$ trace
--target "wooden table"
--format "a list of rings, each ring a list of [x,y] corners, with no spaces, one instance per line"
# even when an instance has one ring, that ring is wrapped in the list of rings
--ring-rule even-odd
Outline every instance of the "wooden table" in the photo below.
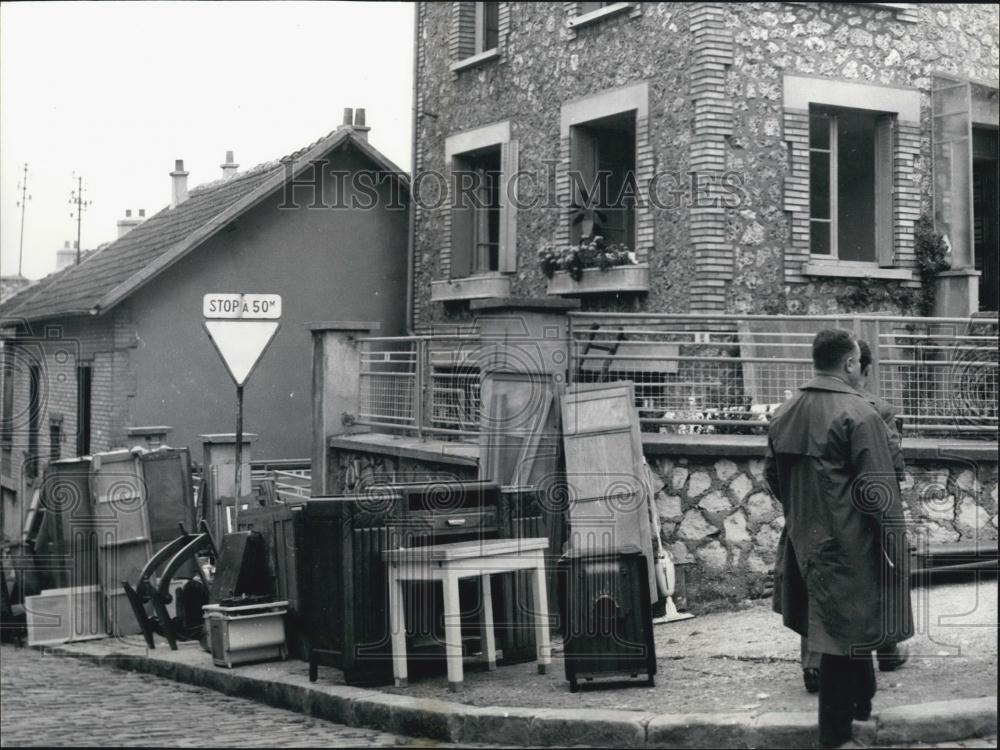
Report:
[[[532,592],[539,674],[544,673],[551,662],[551,656],[544,556],[549,544],[547,537],[516,539],[475,540],[385,551],[382,558],[387,562],[393,674],[396,687],[405,687],[407,683],[406,631],[403,598],[403,583],[409,581],[440,581],[443,587],[444,605],[445,647],[449,688],[457,691],[463,682],[463,673],[459,592],[459,580],[465,578],[479,578],[483,611],[481,621],[483,652],[490,670],[497,668],[490,577],[495,574],[526,570],[534,570]]]

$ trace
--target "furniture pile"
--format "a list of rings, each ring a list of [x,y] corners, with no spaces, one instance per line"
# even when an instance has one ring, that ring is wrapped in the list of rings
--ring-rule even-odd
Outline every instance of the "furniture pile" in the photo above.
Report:
[[[178,528],[193,527],[195,515],[191,485],[190,457],[187,450],[164,447],[154,450],[122,450],[50,462],[25,520],[23,542],[32,553],[23,579],[27,584],[24,590],[39,592],[24,597],[29,644],[51,644],[97,637],[129,635],[144,632],[122,587],[122,581],[138,580],[149,560],[176,541]],[[152,600],[148,600],[149,616],[162,618]],[[172,595],[165,591],[158,603],[172,602]]]

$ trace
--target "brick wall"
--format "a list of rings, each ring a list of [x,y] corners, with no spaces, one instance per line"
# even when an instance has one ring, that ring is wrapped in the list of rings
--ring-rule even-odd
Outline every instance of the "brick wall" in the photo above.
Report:
[[[560,107],[568,101],[643,81],[649,84],[649,118],[637,128],[638,163],[685,178],[692,169],[711,174],[732,170],[741,176],[745,199],[736,207],[653,209],[647,228],[637,225],[637,249],[648,257],[652,281],[648,295],[617,298],[612,295],[585,298],[586,307],[680,312],[699,311],[820,313],[843,307],[836,298],[858,282],[852,279],[805,276],[800,272],[808,254],[807,173],[798,161],[808,124],[801,113],[786,110],[781,83],[787,74],[917,91],[920,98],[920,122],[898,122],[892,158],[894,197],[892,229],[896,265],[913,268],[912,223],[930,208],[930,77],[936,71],[996,82],[1000,51],[997,6],[929,4],[898,11],[857,4],[759,3],[636,3],[633,9],[580,28],[566,27],[576,12],[576,3],[503,4],[511,20],[502,58],[453,73],[453,8],[451,3],[421,3],[419,13],[416,169],[444,172],[444,138],[457,132],[508,119],[520,149],[520,168],[539,171],[539,185],[522,185],[522,201],[544,192],[567,193],[562,167],[569,159],[568,144],[559,136]],[[429,302],[430,281],[448,277],[439,250],[446,245],[447,207],[416,209],[414,316],[419,325],[465,316],[465,312]],[[536,263],[537,248],[566,238],[566,213],[557,207],[543,206],[518,212],[517,267],[511,290],[518,296],[545,296],[547,284]],[[903,311],[885,302],[878,309],[889,314]],[[640,151],[645,136],[649,150]]]
[[[129,424],[130,399],[135,393],[135,380],[130,363],[130,352],[137,342],[127,308],[121,307],[108,317],[63,319],[34,324],[29,337],[17,343],[8,342],[15,352],[12,363],[13,397],[13,433],[9,448],[10,470],[7,476],[17,488],[23,487],[22,481],[30,481],[30,488],[36,486],[51,455],[50,426],[54,420],[60,421],[61,435],[60,456],[75,456],[79,423],[78,417],[77,366],[83,363],[92,365],[91,418],[91,452],[124,446]],[[41,376],[38,426],[40,466],[38,479],[31,481],[24,478],[24,464],[29,445],[28,423],[30,392],[30,368],[37,364]]]

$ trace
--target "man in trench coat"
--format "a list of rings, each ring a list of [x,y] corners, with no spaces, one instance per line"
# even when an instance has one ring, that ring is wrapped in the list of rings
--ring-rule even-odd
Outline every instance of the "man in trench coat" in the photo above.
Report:
[[[859,363],[861,372],[860,382],[856,388],[877,411],[886,427],[889,439],[889,447],[898,482],[903,483],[905,476],[905,466],[895,411],[887,401],[869,390],[872,374],[873,359],[870,346],[865,340],[858,340],[860,355]],[[818,673],[821,654],[808,651],[808,640],[804,635],[801,640],[801,662],[805,686],[808,691],[814,693],[819,690],[819,678]],[[896,640],[889,639],[877,649],[877,660],[880,671],[894,671],[903,665],[908,659],[906,648],[900,649]],[[901,616],[905,618],[900,629],[908,638],[912,631],[911,605],[908,588],[898,592],[898,600]],[[785,543],[785,535],[783,530],[779,543],[782,547]]]
[[[815,377],[777,411],[770,425],[765,470],[769,485],[782,504],[785,518],[785,544],[780,545],[775,574],[774,609],[783,615],[784,624],[807,638],[809,650],[820,653],[819,740],[824,747],[835,747],[850,741],[853,718],[868,719],[876,687],[871,652],[887,642],[903,641],[913,628],[908,606],[900,607],[900,591],[908,591],[908,551],[900,496],[887,429],[877,410],[856,389],[860,384],[860,351],[855,336],[850,331],[827,329],[817,334],[813,343]]]

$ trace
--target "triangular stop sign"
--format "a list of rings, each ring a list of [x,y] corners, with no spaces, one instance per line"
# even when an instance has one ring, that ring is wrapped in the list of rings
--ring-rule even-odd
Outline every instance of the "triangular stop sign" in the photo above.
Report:
[[[279,322],[275,320],[205,320],[204,325],[211,340],[224,362],[236,385],[243,386],[249,378],[255,366],[275,335],[279,327]]]

